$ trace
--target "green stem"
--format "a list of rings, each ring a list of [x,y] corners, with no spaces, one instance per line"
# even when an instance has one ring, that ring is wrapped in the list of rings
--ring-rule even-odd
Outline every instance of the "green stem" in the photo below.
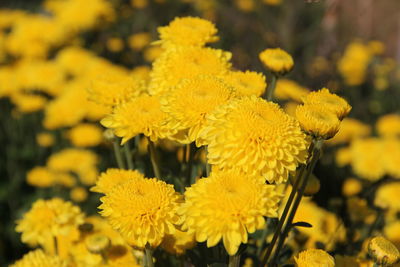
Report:
[[[129,141],[125,143],[123,147],[124,148],[124,152],[126,160],[128,167],[128,169],[133,170],[134,168],[133,160],[132,155],[132,153],[130,148]]]
[[[118,168],[123,169],[125,169],[126,168],[123,159],[119,143],[119,140],[116,138],[114,138],[113,143],[114,152],[117,163]]]
[[[240,255],[236,254],[232,256],[229,256],[229,262],[228,267],[239,267],[240,265]]]
[[[296,174],[296,178],[293,185],[292,190],[287,201],[283,212],[279,221],[275,232],[270,244],[269,245],[266,252],[263,253],[261,261],[263,267],[267,262],[273,251],[275,245],[278,238],[281,234],[281,230],[292,205],[295,197],[300,185],[300,181],[306,168],[306,165],[301,165],[298,170]],[[314,143],[311,143],[308,152],[309,156],[310,155],[314,148]],[[265,240],[262,241],[265,242]]]
[[[280,237],[274,256],[271,261],[269,266],[274,266],[278,258],[280,250],[282,248],[288,234],[292,227],[292,223],[297,210],[300,203],[306,187],[308,180],[311,175],[320,156],[323,140],[313,140],[314,145],[313,147],[313,151],[311,155],[311,159],[309,164],[307,164],[306,171],[304,177],[298,177],[302,182],[300,189],[297,195],[284,228],[283,232]]]
[[[149,142],[148,146],[151,162],[153,169],[155,177],[161,179],[161,174],[159,166],[157,162],[157,160],[156,149],[154,144],[149,138],[148,141]]]
[[[276,84],[278,77],[274,74],[273,73],[271,81],[268,86],[266,92],[264,94],[264,99],[268,100],[266,101],[271,101],[273,97],[276,86]]]
[[[153,259],[152,254],[153,254],[152,250],[149,245],[146,245],[145,250],[145,261],[144,263],[145,267],[154,267]]]

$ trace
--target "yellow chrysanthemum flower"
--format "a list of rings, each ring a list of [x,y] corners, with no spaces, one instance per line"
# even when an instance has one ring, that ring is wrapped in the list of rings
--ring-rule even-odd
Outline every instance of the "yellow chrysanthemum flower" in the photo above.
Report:
[[[93,124],[85,123],[81,123],[74,127],[70,130],[68,131],[67,136],[70,141],[74,146],[81,147],[87,147],[96,146],[100,144],[102,142],[103,138],[103,132],[101,128]]]
[[[379,119],[376,124],[376,128],[380,136],[400,136],[400,115],[398,114],[388,114],[379,118]]]
[[[41,249],[37,249],[33,251],[31,251],[23,256],[23,258],[15,262],[14,264],[10,265],[10,267],[66,267],[68,266],[67,262],[64,261],[58,257],[58,256],[45,254],[43,250]]]
[[[396,247],[395,245],[394,245],[384,237],[379,236],[371,239],[368,246],[368,251],[369,255],[373,258],[376,264],[383,266],[390,266],[394,264],[399,261],[400,257],[400,253]]]
[[[126,103],[116,106],[111,114],[101,120],[101,124],[108,128],[114,129],[114,134],[122,138],[121,144],[123,144],[138,134],[143,134],[148,137],[153,141],[171,135],[177,130],[169,128],[165,125],[165,121],[168,115],[162,111],[159,97],[156,96],[142,95]]]
[[[172,91],[161,100],[162,106],[162,110],[166,112],[169,116],[167,124],[169,128],[182,130],[184,129],[188,129],[188,135],[187,140],[178,140],[184,143],[189,143],[194,141],[197,137],[198,133],[205,123],[205,117],[217,107],[227,102],[235,96],[235,92],[233,87],[231,87],[222,80],[211,76],[200,76],[196,78],[184,80]]]
[[[143,174],[136,170],[127,170],[111,168],[101,174],[97,181],[95,186],[90,189],[91,191],[106,194],[110,193],[115,186],[116,186],[132,179],[140,179],[145,178]]]
[[[375,197],[374,204],[378,207],[382,208],[383,209],[387,209],[391,212],[395,213],[400,211],[400,197],[399,193],[400,187],[400,183],[398,182],[395,182],[391,183],[387,183],[379,187],[375,195]]]
[[[365,124],[358,120],[351,118],[344,118],[340,124],[340,128],[337,134],[330,140],[327,143],[332,145],[346,143],[357,138],[361,138],[367,136],[371,133],[371,127],[367,124]]]
[[[173,185],[169,185],[162,181],[155,179],[137,178],[139,179],[131,179],[117,186],[105,196],[100,199],[102,203],[99,207],[102,211],[100,212],[108,221],[113,228],[118,231],[127,242],[129,244],[140,248],[144,248],[148,244],[154,247],[158,246],[166,234],[173,234],[175,230],[175,225],[180,223],[180,219],[176,212],[182,200],[180,195],[174,191]]]
[[[276,84],[274,95],[275,98],[281,100],[292,100],[297,102],[301,102],[302,97],[303,97],[309,93],[309,91],[305,88],[299,85],[299,84],[292,80],[286,79],[279,79]]]
[[[297,257],[294,258],[296,263],[296,267],[334,267],[335,265],[335,261],[333,257],[323,250],[319,249],[315,249],[311,248],[313,249],[308,249],[299,253]]]
[[[36,201],[28,212],[24,214],[23,218],[17,221],[16,231],[22,233],[21,241],[32,246],[49,244],[47,242],[53,242],[53,238],[59,235],[67,235],[76,228],[79,224],[83,223],[84,216],[78,206],[74,206],[71,202],[66,202],[59,198],[54,198],[50,200],[44,200],[40,199]]]
[[[242,71],[230,71],[227,75],[223,77],[224,81],[236,89],[238,95],[248,96],[252,95],[261,96],[264,92],[266,88],[267,84],[265,80],[265,76],[261,73],[250,71],[240,72]]]
[[[177,46],[203,46],[207,43],[214,42],[218,40],[218,36],[215,36],[217,32],[215,25],[211,22],[200,18],[194,17],[183,17],[181,18],[177,17],[167,26],[157,28],[160,35],[161,40],[156,43],[161,43],[164,47]]]
[[[151,79],[149,86],[149,91],[151,95],[162,94],[169,91],[173,87],[177,85],[182,79],[188,79],[197,77],[199,75],[211,75],[216,76],[223,75],[227,73],[231,65],[229,61],[231,57],[231,53],[220,50],[209,48],[185,47],[163,53],[153,64],[153,69],[150,75]]]
[[[48,169],[49,168],[41,167],[35,167],[28,172],[27,175],[26,179],[27,183],[33,186],[40,187],[48,187],[52,186],[55,182],[56,178],[55,179],[55,174]]]
[[[310,135],[316,137],[316,138],[329,139],[331,138],[339,131],[340,121],[335,114],[327,110],[325,106],[313,105],[307,105],[297,105],[296,112],[296,117],[300,124],[302,129]]]
[[[231,100],[229,103],[218,108],[211,114],[207,118],[205,126],[199,134],[197,145],[208,145],[208,153],[207,157],[210,164],[214,164],[217,168],[226,169],[235,168],[245,173],[261,176],[270,182],[280,183],[286,181],[290,171],[295,171],[299,163],[305,162],[308,142],[297,121],[292,117],[286,114],[278,105],[254,96]]]
[[[385,167],[386,173],[394,177],[395,178],[400,178],[400,138],[384,138],[382,141],[384,146],[383,151],[384,151],[381,156],[383,157],[383,162]]]
[[[313,105],[323,105],[326,110],[331,112],[337,115],[340,121],[351,111],[351,107],[346,100],[342,98],[335,94],[330,93],[326,87],[318,91],[312,92],[303,97],[302,100],[304,104]]]
[[[187,249],[189,249],[193,248],[196,244],[196,242],[194,232],[190,231],[181,231],[177,229],[173,235],[167,234],[164,238],[161,244],[162,248],[166,250],[168,253],[180,255],[184,254]]]
[[[222,239],[226,250],[230,255],[234,255],[237,251],[241,243],[247,243],[248,239],[248,234],[264,227],[265,221],[264,216],[273,217],[277,217],[278,204],[280,197],[276,192],[274,186],[261,183],[254,179],[250,179],[244,175],[234,171],[218,171],[211,174],[209,178],[202,178],[185,191],[185,202],[179,212],[185,217],[185,225],[190,231],[194,231],[197,242],[207,241],[207,247],[215,246]]]
[[[276,48],[272,49],[266,49],[259,54],[259,57],[263,64],[272,72],[278,75],[283,75],[291,71],[294,65],[294,63],[293,59],[290,54],[289,54],[285,51],[279,48]]]

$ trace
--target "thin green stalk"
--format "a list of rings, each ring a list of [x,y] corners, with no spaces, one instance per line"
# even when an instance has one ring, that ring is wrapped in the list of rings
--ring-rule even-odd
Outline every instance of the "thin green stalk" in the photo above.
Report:
[[[130,148],[129,142],[130,141],[126,142],[123,146],[125,156],[128,167],[128,169],[132,170],[134,169],[134,165],[133,161],[132,152]]]
[[[273,73],[271,81],[268,86],[266,92],[264,94],[264,99],[268,100],[266,101],[271,101],[273,97],[276,86],[276,84],[278,77],[274,74]]]
[[[126,167],[124,162],[123,159],[119,143],[119,140],[116,138],[114,138],[113,143],[114,152],[117,163],[118,168],[123,169],[127,168]]]
[[[152,256],[153,252],[149,245],[146,245],[145,250],[145,259],[144,263],[145,267],[154,267],[153,258]]]
[[[228,267],[239,267],[240,265],[240,255],[236,254],[232,256],[229,256],[229,262]]]
[[[300,190],[297,195],[291,210],[283,231],[281,235],[273,257],[271,261],[269,266],[275,266],[277,260],[281,249],[282,248],[288,234],[292,227],[292,223],[297,210],[300,203],[306,187],[308,180],[311,175],[320,156],[322,144],[323,144],[323,140],[315,140],[312,142],[316,144],[314,144],[313,151],[311,155],[311,159],[309,164],[307,164],[305,176],[301,178],[302,182],[301,185]]]
[[[161,179],[161,174],[159,166],[157,160],[156,149],[154,143],[149,139],[148,138],[149,143],[148,146],[151,162],[153,169],[155,177]]]
[[[263,254],[261,260],[262,266],[266,264],[268,261],[275,246],[276,242],[281,234],[281,230],[284,223],[292,205],[295,197],[300,185],[300,181],[306,168],[306,165],[301,165],[299,169],[296,174],[296,178],[292,188],[291,194],[290,194],[285,206],[284,210],[279,221],[275,232],[270,244],[269,245],[267,249]],[[314,143],[311,143],[308,151],[309,155],[310,155],[314,148]],[[265,242],[265,240],[262,241]]]

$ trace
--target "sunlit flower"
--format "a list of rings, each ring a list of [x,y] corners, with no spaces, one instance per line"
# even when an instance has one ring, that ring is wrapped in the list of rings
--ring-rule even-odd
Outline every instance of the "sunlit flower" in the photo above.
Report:
[[[292,117],[286,114],[278,105],[253,96],[232,100],[227,104],[220,107],[207,117],[207,121],[205,126],[199,134],[197,145],[208,145],[208,162],[218,168],[225,169],[235,168],[245,173],[261,176],[270,182],[280,183],[286,181],[290,171],[295,171],[298,164],[304,162],[306,157],[308,142],[297,121]]]
[[[335,261],[333,257],[323,250],[319,249],[315,249],[311,248],[301,252],[294,258],[296,263],[297,267],[333,267],[335,266]]]
[[[83,216],[78,206],[74,206],[71,202],[66,202],[58,198],[54,198],[50,200],[44,200],[40,199],[36,201],[28,212],[24,214],[23,218],[17,221],[16,231],[22,233],[21,238],[23,242],[33,246],[40,244],[41,245],[48,244],[49,241],[53,243],[53,238],[59,235],[67,235],[76,228],[79,224],[83,223]]]
[[[208,43],[217,41],[219,37],[215,36],[217,30],[213,23],[209,21],[200,18],[192,17],[183,17],[181,18],[177,17],[167,26],[157,28],[160,35],[160,39],[159,43],[166,47],[171,46],[202,46]]]
[[[307,105],[297,105],[296,112],[296,117],[300,124],[303,130],[309,134],[317,138],[328,139],[332,138],[335,134],[339,131],[340,121],[335,114],[329,111],[325,106],[313,105]]]
[[[214,172],[207,178],[201,179],[185,191],[185,202],[182,207],[181,212],[185,218],[186,225],[190,231],[194,231],[197,242],[207,241],[207,247],[213,247],[222,239],[226,250],[230,255],[234,255],[237,251],[241,243],[247,243],[248,239],[248,233],[252,233],[258,229],[262,229],[265,224],[264,216],[273,217],[277,217],[278,204],[280,197],[276,192],[274,186],[260,183],[255,179],[251,179],[234,171],[222,171],[218,172]]]
[[[369,255],[373,258],[376,264],[384,266],[389,266],[394,264],[398,261],[400,257],[400,253],[396,247],[389,241],[385,238],[380,236],[379,237],[375,237],[370,240],[368,247],[368,251]]]
[[[97,181],[95,186],[91,188],[91,191],[106,194],[110,193],[115,186],[116,186],[132,179],[139,179],[144,178],[144,175],[139,172],[140,171],[134,170],[129,170],[117,169],[111,168],[101,174]]]
[[[101,120],[101,124],[108,128],[114,129],[114,134],[122,138],[121,144],[123,144],[132,138],[139,134],[143,134],[148,137],[153,141],[171,135],[175,129],[168,128],[165,123],[167,116],[161,109],[160,99],[156,96],[142,95],[126,103],[116,106],[111,114]]]
[[[250,71],[240,72],[242,71],[231,71],[225,76],[223,76],[224,81],[236,89],[238,95],[250,96],[251,95],[261,96],[265,90],[267,85],[265,80],[265,76],[261,73],[254,72]]]
[[[291,71],[294,65],[294,63],[293,59],[290,54],[289,54],[285,51],[279,48],[275,48],[273,49],[266,49],[259,54],[259,57],[263,64],[272,72],[276,74],[282,75],[287,73]]]
[[[301,102],[302,97],[303,97],[309,93],[309,91],[308,90],[297,83],[295,81],[287,79],[279,79],[276,84],[275,92],[274,93],[274,97],[280,100],[292,100],[297,102]]]
[[[87,147],[96,146],[100,144],[103,139],[103,134],[101,128],[93,124],[85,123],[81,123],[83,124],[79,124],[70,130],[69,130],[67,134],[68,138],[74,146],[81,147]]]
[[[105,196],[100,199],[102,203],[99,207],[101,210],[101,215],[105,217],[113,228],[118,231],[129,244],[143,249],[147,243],[153,247],[159,246],[165,234],[173,234],[175,230],[175,225],[180,223],[180,219],[177,213],[178,206],[181,201],[181,196],[175,192],[172,185],[169,185],[162,181],[155,179],[137,178],[139,179],[131,179],[117,186]]]
[[[313,105],[322,105],[326,110],[331,112],[337,115],[340,120],[347,116],[351,109],[351,107],[346,100],[342,98],[335,94],[330,93],[327,88],[320,89],[322,90],[312,92],[303,97],[302,100],[304,104]]]
[[[162,94],[169,91],[171,87],[175,86],[183,79],[188,79],[197,77],[199,75],[210,75],[214,76],[223,75],[227,73],[230,67],[229,61],[231,57],[231,53],[220,50],[209,48],[186,47],[163,53],[153,64],[153,69],[151,73],[151,80],[149,86],[149,90],[150,94]]]
[[[184,80],[171,92],[164,97],[161,101],[162,105],[162,110],[166,112],[169,116],[167,124],[169,128],[176,129],[188,129],[188,140],[180,140],[183,142],[193,142],[197,137],[198,133],[204,124],[206,115],[212,112],[217,107],[227,102],[235,96],[235,92],[233,87],[231,87],[222,80],[211,76],[200,76],[196,78]]]
[[[58,257],[58,256],[45,254],[43,250],[41,249],[37,249],[33,251],[31,251],[23,256],[23,258],[15,262],[14,264],[10,265],[10,267],[66,267],[68,266],[67,262],[64,261]]]

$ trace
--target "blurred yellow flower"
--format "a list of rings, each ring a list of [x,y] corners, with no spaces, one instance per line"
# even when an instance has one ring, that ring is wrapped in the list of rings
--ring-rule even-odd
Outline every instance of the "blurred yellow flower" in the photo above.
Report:
[[[236,89],[238,95],[250,96],[251,95],[261,96],[264,92],[266,88],[267,84],[266,85],[265,77],[262,73],[258,73],[253,71],[247,71],[243,72],[239,71],[231,71],[226,75],[222,77],[224,81]]]
[[[348,147],[344,147],[336,150],[335,161],[336,159],[336,164],[340,167],[351,164],[353,157],[353,155],[351,149]]]
[[[342,191],[343,195],[348,197],[356,195],[361,192],[362,188],[362,184],[359,179],[353,178],[347,178],[344,182],[342,186]]]
[[[74,206],[71,202],[66,202],[59,198],[54,198],[49,200],[44,200],[40,199],[33,203],[32,207],[28,212],[23,215],[23,218],[17,221],[16,231],[22,233],[21,240],[25,243],[31,246],[41,245],[44,246],[50,242],[53,243],[53,239],[59,235],[69,235],[79,224],[83,223],[84,216],[78,206]]]
[[[341,121],[351,111],[351,107],[346,100],[342,98],[335,94],[330,93],[327,88],[323,88],[317,91],[311,92],[302,98],[303,103],[307,105],[316,105],[323,106],[327,111],[331,112],[337,116]]]
[[[155,179],[138,178],[136,179],[131,179],[114,187],[111,191],[101,198],[102,203],[99,207],[101,210],[101,215],[105,217],[112,227],[119,232],[129,245],[143,248],[148,244],[153,247],[157,247],[162,241],[163,237],[167,234],[173,234],[175,231],[175,225],[181,223],[177,211],[179,204],[182,200],[181,196],[173,190],[173,185],[169,185],[162,181]]]
[[[187,140],[177,140],[184,143],[188,143],[192,142],[196,139],[199,132],[204,125],[206,116],[219,106],[226,103],[236,95],[234,88],[230,86],[220,79],[212,76],[205,75],[190,79],[185,79],[180,83],[169,93],[167,93],[161,101],[163,111],[168,114],[167,122],[168,128],[181,130],[188,129],[188,135]]]
[[[244,175],[234,171],[220,171],[211,173],[210,177],[201,179],[185,191],[185,202],[179,212],[185,217],[185,225],[190,231],[194,231],[197,242],[207,241],[207,247],[214,247],[222,238],[225,248],[229,255],[234,255],[237,251],[241,243],[247,243],[248,239],[248,233],[253,233],[258,229],[262,229],[265,224],[264,216],[273,217],[277,217],[278,203],[280,200],[280,195],[276,193],[274,186],[261,183],[255,179],[250,179]]]
[[[69,130],[67,134],[68,138],[73,145],[79,147],[90,147],[99,145],[102,142],[103,138],[103,134],[102,129],[94,124],[85,123],[81,123]]]
[[[334,267],[335,265],[335,261],[333,257],[326,252],[324,250],[311,248],[301,252],[296,256],[298,257],[294,257],[296,264],[297,267]]]
[[[207,117],[207,121],[203,129],[200,131],[198,140],[196,140],[197,145],[207,145],[208,152],[207,157],[209,163],[220,169],[230,169],[234,168],[250,175],[255,175],[263,177],[263,181],[281,183],[287,180],[289,172],[295,171],[299,163],[303,163],[306,157],[308,142],[297,121],[292,117],[286,114],[278,105],[254,96],[231,100],[228,104],[219,107]]]
[[[395,136],[400,137],[400,114],[396,114],[392,113],[394,114],[388,114],[380,117],[377,122],[376,124],[376,128],[380,136]]]
[[[214,42],[218,40],[218,36],[216,36],[217,30],[213,23],[209,21],[200,18],[194,17],[177,17],[167,26],[157,28],[160,35],[160,41],[155,43],[161,43],[163,47],[180,46],[196,46],[200,47],[205,45],[207,43]]]
[[[12,102],[16,107],[19,112],[24,113],[30,113],[38,111],[44,109],[47,103],[47,98],[43,97],[45,96],[30,94],[22,93],[18,93],[11,94],[10,99]]]
[[[375,197],[374,203],[376,206],[381,208],[387,210],[392,213],[395,213],[400,211],[400,196],[399,192],[400,188],[400,183],[398,182],[393,182],[391,183],[387,183],[380,186],[376,192]]]
[[[104,194],[107,194],[111,192],[115,186],[116,186],[132,179],[135,179],[144,178],[144,175],[139,172],[140,171],[134,170],[128,170],[118,169],[110,168],[112,169],[107,169],[107,171],[102,173],[101,174],[98,179],[95,186],[90,189],[92,192],[96,192]]]
[[[75,202],[79,202],[77,203],[84,202],[88,197],[88,192],[86,188],[82,187],[75,187],[71,189],[70,194],[70,198]]]
[[[53,145],[54,143],[54,136],[52,134],[44,132],[43,132],[36,134],[36,142],[37,142],[39,146],[44,147],[48,147]]]
[[[400,220],[396,220],[396,221],[389,223],[386,224],[383,230],[384,235],[398,248],[396,249],[400,249]]]
[[[10,267],[66,267],[68,266],[67,261],[63,261],[62,259],[55,255],[51,255],[45,254],[45,252],[41,249],[38,249],[31,251],[23,256],[23,258],[15,262],[14,264],[10,265]]]
[[[189,249],[193,248],[196,244],[196,242],[194,232],[190,231],[181,231],[177,229],[176,230],[174,234],[166,234],[161,244],[162,248],[166,250],[169,253],[173,254],[180,255],[184,254],[187,249]]]
[[[293,59],[290,54],[289,54],[285,51],[279,48],[276,48],[272,49],[266,49],[259,54],[259,57],[261,61],[269,70],[277,75],[283,75],[291,71],[294,65],[294,63]]]
[[[282,1],[283,0],[263,0],[263,4],[264,3],[268,5],[272,5],[274,6],[276,5],[280,5]]]
[[[45,167],[35,167],[28,172],[27,175],[26,179],[27,183],[33,186],[40,187],[48,187],[52,186],[55,182],[55,174],[47,168]]]
[[[106,44],[107,49],[112,52],[116,53],[117,52],[121,52],[124,48],[124,42],[121,38],[117,37],[114,37],[107,39]]]
[[[345,143],[349,142],[357,138],[365,137],[371,134],[371,127],[367,124],[361,122],[361,121],[351,118],[344,118],[340,124],[340,128],[338,132],[333,138],[328,141],[327,140],[327,144],[333,145]]]
[[[279,79],[276,84],[275,92],[274,93],[274,97],[275,97],[280,100],[292,100],[300,103],[302,102],[302,98],[309,93],[309,91],[294,81],[287,79]]]
[[[382,141],[384,146],[383,151],[385,152],[381,155],[383,158],[383,162],[387,174],[395,178],[400,178],[400,138],[384,138]]]
[[[150,33],[146,32],[139,32],[141,33],[136,33],[130,36],[128,40],[129,47],[133,50],[135,51],[139,51],[143,50],[146,46],[150,44],[151,40],[151,36]]]
[[[151,46],[147,48],[146,48],[143,53],[143,56],[146,61],[151,63],[151,62],[155,61],[158,57],[160,57],[165,50],[160,46]]]

